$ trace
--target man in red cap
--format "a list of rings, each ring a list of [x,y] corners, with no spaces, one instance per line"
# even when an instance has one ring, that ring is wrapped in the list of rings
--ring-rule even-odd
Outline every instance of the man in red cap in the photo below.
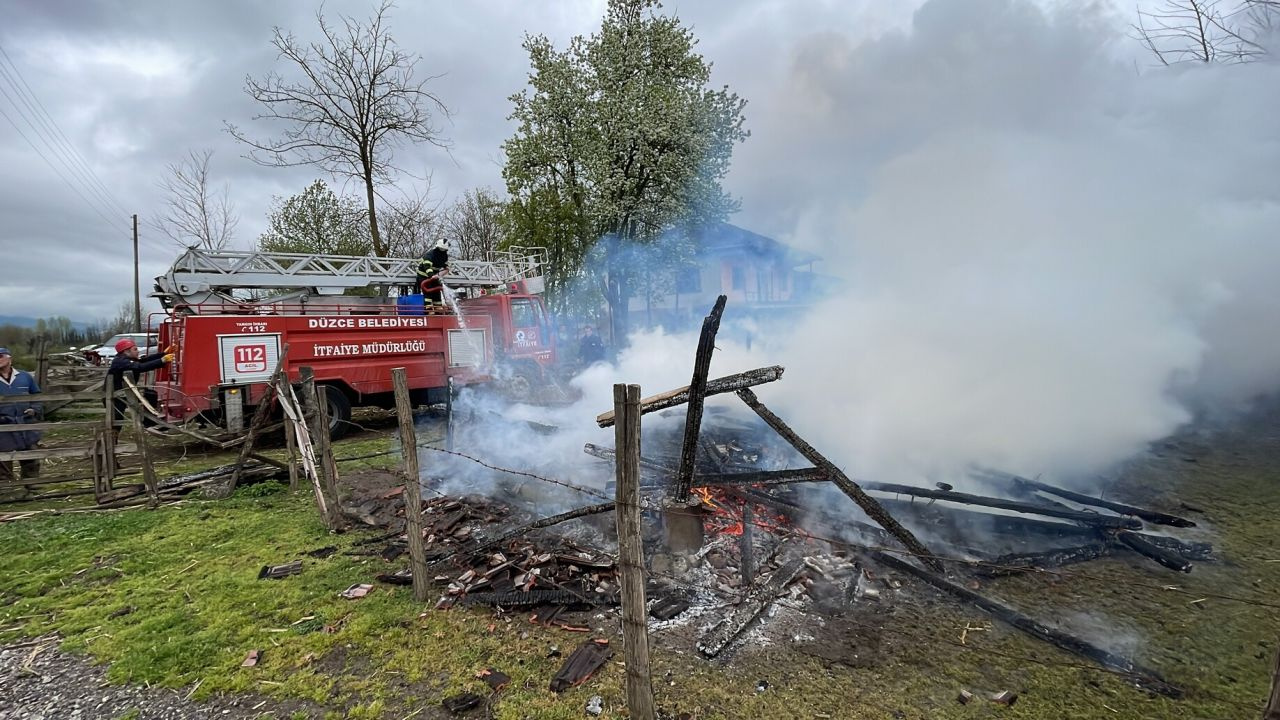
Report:
[[[6,453],[33,449],[42,435],[39,430],[19,430],[16,426],[39,421],[40,402],[12,402],[0,404],[0,425],[4,425],[4,431],[0,433],[0,482],[12,481],[15,477],[11,460],[5,457]],[[42,391],[31,373],[13,368],[10,350],[0,346],[0,396],[26,396],[38,394]],[[40,459],[24,459],[19,461],[23,480],[31,480],[39,476]]]
[[[108,381],[115,390],[125,388],[124,375],[130,372],[132,381],[136,385],[142,373],[153,371],[173,361],[175,347],[171,345],[164,352],[141,357],[135,342],[131,339],[126,338],[117,342],[115,346],[116,354],[108,369]],[[128,403],[123,397],[115,397],[113,401],[113,443],[117,442],[121,426]]]

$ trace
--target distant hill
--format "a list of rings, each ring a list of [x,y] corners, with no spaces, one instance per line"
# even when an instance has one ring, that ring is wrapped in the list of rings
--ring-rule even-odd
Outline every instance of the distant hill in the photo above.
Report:
[[[19,327],[28,328],[35,327],[38,319],[33,317],[17,316],[0,315],[0,325],[14,325]],[[77,329],[83,330],[89,323],[81,321],[73,321],[71,325]]]

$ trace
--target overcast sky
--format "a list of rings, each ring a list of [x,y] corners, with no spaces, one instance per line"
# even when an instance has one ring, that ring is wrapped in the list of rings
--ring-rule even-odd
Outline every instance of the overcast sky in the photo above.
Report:
[[[317,2],[179,2],[139,0],[0,0],[0,43],[8,57],[1,57],[0,132],[0,242],[6,253],[5,282],[0,289],[0,315],[46,316],[63,313],[79,321],[112,315],[132,290],[129,214],[140,215],[143,279],[162,273],[178,249],[146,224],[163,201],[157,186],[167,167],[193,149],[212,149],[215,181],[227,184],[241,218],[235,244],[246,249],[262,231],[270,197],[293,195],[320,174],[309,169],[260,168],[242,157],[244,151],[223,130],[225,120],[264,134],[250,119],[256,108],[243,92],[245,74],[259,75],[278,66],[270,43],[273,25],[289,29],[303,38],[315,37]],[[432,175],[434,195],[445,202],[478,185],[501,189],[501,142],[511,133],[509,96],[523,88],[529,64],[520,46],[525,33],[545,34],[562,46],[570,37],[597,29],[605,4],[600,0],[477,0],[473,2],[404,2],[391,16],[394,36],[404,49],[421,54],[421,72],[442,75],[431,87],[455,113],[445,132],[454,144],[449,154],[427,145],[400,150],[398,163],[419,176]],[[665,5],[695,27],[704,54],[715,63],[714,83],[726,83],[748,99],[770,85],[805,38],[816,33],[842,33],[853,39],[873,37],[908,22],[916,0],[874,1],[688,0]],[[94,178],[46,141],[59,130],[93,170]],[[324,13],[368,16],[373,1],[326,2]],[[11,81],[32,92],[57,125],[55,130],[35,121],[40,106],[28,106]],[[786,142],[757,134],[754,144]]]

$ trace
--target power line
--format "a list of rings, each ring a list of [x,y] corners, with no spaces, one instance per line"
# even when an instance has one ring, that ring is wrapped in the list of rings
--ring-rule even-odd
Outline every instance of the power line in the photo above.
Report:
[[[14,128],[18,133],[64,182],[91,209],[111,227],[117,222],[112,220],[93,203],[69,180],[62,173],[27,136],[13,119],[0,107],[0,113]],[[114,226],[117,229],[128,232],[128,227]]]
[[[59,152],[70,161],[69,169],[76,171],[98,198],[104,201],[107,207],[124,215],[130,214],[116,201],[110,190],[67,137],[36,94],[2,45],[0,45],[0,55],[8,64],[12,70],[12,76],[0,62],[0,75],[3,75],[23,103],[42,126],[49,146]],[[39,129],[30,120],[23,116],[33,128]]]

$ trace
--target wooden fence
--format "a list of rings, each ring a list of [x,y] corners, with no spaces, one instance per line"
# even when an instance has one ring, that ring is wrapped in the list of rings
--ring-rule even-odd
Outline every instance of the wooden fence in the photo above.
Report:
[[[40,415],[37,422],[0,425],[0,433],[41,431],[45,436],[39,445],[29,449],[0,452],[0,460],[14,469],[14,474],[0,480],[0,502],[34,499],[51,499],[92,493],[99,502],[111,501],[114,490],[114,482],[124,459],[139,460],[136,443],[117,444],[111,416],[107,411],[110,399],[105,388],[106,368],[51,366],[43,353],[37,365],[43,393],[23,396],[0,396],[0,405],[39,403]],[[42,466],[38,477],[21,477],[20,463],[38,459]],[[114,396],[126,398],[126,391],[120,390]]]

